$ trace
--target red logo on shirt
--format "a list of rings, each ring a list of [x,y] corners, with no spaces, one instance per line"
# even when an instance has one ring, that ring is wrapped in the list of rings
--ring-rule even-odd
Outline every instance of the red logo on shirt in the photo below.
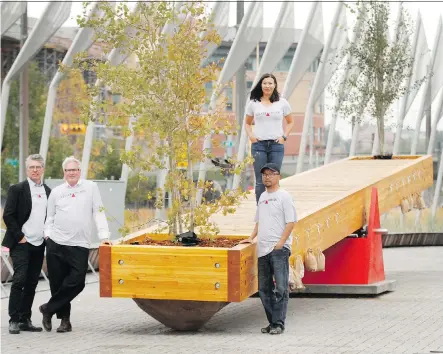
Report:
[[[270,116],[270,113],[266,113],[266,116]]]
[[[265,204],[268,204],[268,200],[267,201],[266,199]]]
[[[38,194],[38,198],[41,198],[41,196],[42,195]]]
[[[75,194],[72,194],[73,199],[75,196]]]

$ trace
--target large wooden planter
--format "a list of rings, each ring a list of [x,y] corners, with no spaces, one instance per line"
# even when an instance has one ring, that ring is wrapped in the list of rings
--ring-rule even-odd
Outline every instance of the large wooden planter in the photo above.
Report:
[[[118,297],[177,300],[239,302],[247,298],[257,291],[257,260],[255,254],[256,244],[240,244],[230,249],[226,248],[169,246],[153,246],[124,244],[111,246],[101,245],[100,250],[100,296],[105,297]],[[153,237],[167,239],[167,235],[150,235]],[[134,241],[143,237],[134,237]]]
[[[177,246],[155,246],[122,244],[113,246],[101,245],[100,250],[100,297],[131,297],[141,309],[168,327],[179,330],[198,330],[216,313],[231,302],[241,302],[257,291],[257,262],[255,244],[243,244],[230,248],[191,247]],[[151,238],[167,239],[167,235],[150,235]],[[146,236],[136,236],[131,241],[135,241]]]

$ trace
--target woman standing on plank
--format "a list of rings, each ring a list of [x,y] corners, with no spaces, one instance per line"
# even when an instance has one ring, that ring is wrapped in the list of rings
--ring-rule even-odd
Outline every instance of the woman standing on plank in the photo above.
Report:
[[[257,84],[250,93],[250,100],[246,108],[246,119],[245,123],[246,131],[252,144],[251,151],[254,160],[255,184],[256,201],[258,202],[261,195],[265,189],[260,172],[262,167],[268,163],[276,163],[280,170],[284,154],[284,144],[294,124],[291,114],[291,108],[286,99],[281,98],[277,90],[277,81],[274,75],[267,73],[262,76]],[[283,119],[285,119],[287,124],[285,130],[283,130]],[[255,126],[253,131],[252,126],[253,122]]]

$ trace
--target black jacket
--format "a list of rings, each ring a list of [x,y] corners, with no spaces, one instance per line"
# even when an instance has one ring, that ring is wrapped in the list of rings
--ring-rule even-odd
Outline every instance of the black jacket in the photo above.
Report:
[[[9,187],[3,214],[3,219],[6,225],[6,232],[1,245],[12,249],[24,236],[22,229],[23,226],[30,217],[32,206],[32,201],[30,188],[28,180],[16,184]],[[51,190],[47,185],[43,184],[48,198],[50,194]]]

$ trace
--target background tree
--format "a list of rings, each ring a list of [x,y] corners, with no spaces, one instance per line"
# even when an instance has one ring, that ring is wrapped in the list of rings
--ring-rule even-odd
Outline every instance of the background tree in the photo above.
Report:
[[[10,94],[10,99],[6,119],[1,158],[1,168],[2,174],[1,183],[2,195],[5,196],[8,188],[10,185],[18,182],[19,167],[18,163],[19,153],[19,123],[20,119],[19,102],[19,81],[18,78],[12,82]],[[40,72],[36,63],[31,63],[29,67],[29,152],[32,153],[38,152],[41,133],[36,133],[39,128],[41,132],[43,122],[46,98],[45,82],[45,78]]]
[[[61,82],[57,90],[57,104],[54,111],[53,120],[54,124],[65,123],[81,123],[80,115],[82,107],[88,102],[88,96],[87,85],[81,72],[76,72],[74,71],[67,74]]]
[[[62,164],[63,160],[67,157],[75,154],[74,148],[72,144],[69,140],[67,136],[58,137],[52,136],[50,139],[49,147],[47,155],[47,162],[45,170],[45,178],[62,179],[64,176],[62,168]]]
[[[19,80],[17,79],[12,83],[5,127],[4,139],[2,148],[1,165],[2,176],[1,181],[1,189],[2,197],[6,195],[7,190],[10,185],[18,182],[19,134]],[[29,74],[29,154],[38,153],[40,145],[41,135],[45,113],[47,92],[46,77],[39,71],[37,63],[32,62],[29,67],[28,76]],[[61,164],[63,154],[72,154],[72,147],[66,136],[58,138],[52,138],[46,164],[46,176],[50,176],[56,178],[62,177]]]
[[[206,55],[206,43],[220,43],[221,39],[210,22],[202,2],[185,3],[178,9],[170,2],[138,2],[138,12],[131,13],[125,3],[114,7],[105,2],[99,4],[105,15],[100,18],[79,19],[79,25],[94,28],[98,41],[107,43],[110,48],[120,48],[128,54],[134,53],[137,63],[136,69],[125,65],[112,66],[108,61],[85,64],[85,55],[77,57],[75,70],[81,71],[87,68],[95,72],[102,85],[111,91],[121,93],[124,98],[116,105],[106,101],[94,100],[99,94],[100,87],[89,87],[89,103],[82,108],[84,122],[96,119],[96,112],[105,112],[108,116],[108,125],[127,127],[129,117],[137,117],[133,127],[135,134],[144,136],[144,147],[137,143],[130,152],[121,152],[121,160],[142,175],[147,171],[167,169],[165,188],[172,200],[172,206],[168,211],[168,228],[171,235],[198,227],[201,234],[212,234],[219,229],[209,221],[210,215],[221,210],[225,213],[232,213],[244,194],[241,190],[224,192],[216,203],[209,203],[196,206],[196,188],[211,189],[211,182],[197,186],[194,181],[193,167],[210,155],[201,151],[202,139],[213,130],[217,133],[231,134],[234,128],[225,118],[221,106],[205,114],[201,113],[206,100],[205,84],[216,80],[219,69],[215,62],[201,68],[200,64]],[[235,172],[239,173],[250,160],[236,166]],[[164,203],[161,197],[156,199],[156,207],[162,207]],[[129,129],[123,127],[123,136],[131,135]],[[162,190],[158,195],[165,195]]]
[[[113,179],[118,180],[120,177],[122,169],[122,163],[120,159],[120,155],[123,143],[115,139],[108,144],[104,144],[100,149],[99,153],[94,156],[91,163],[95,163],[94,164],[92,169],[96,171],[94,179]],[[97,163],[101,163],[100,167],[95,167]]]
[[[344,83],[345,92],[350,93],[342,102],[339,112],[349,119],[355,118],[359,123],[365,115],[376,120],[379,143],[378,149],[380,154],[385,154],[384,133],[390,117],[390,112],[393,103],[403,95],[408,89],[405,85],[406,79],[412,75],[413,65],[413,54],[411,48],[412,27],[410,17],[404,7],[396,23],[395,37],[392,42],[389,37],[389,28],[390,6],[389,2],[372,0],[363,2],[359,1],[355,6],[347,4],[352,13],[363,20],[360,38],[344,48],[338,56],[339,61],[347,56],[355,59],[346,63],[343,70],[349,69],[351,73]],[[333,84],[328,87],[333,96],[341,98],[339,90],[340,85]],[[427,78],[423,78],[412,84],[414,87],[420,84]],[[357,112],[362,112],[362,116],[356,117]],[[352,32],[357,32],[355,27]],[[358,70],[353,71],[357,66]]]
[[[333,148],[340,147],[341,153],[348,155],[350,150],[350,148],[351,140],[349,139],[344,138],[340,132],[336,130],[334,132],[334,136],[333,138],[334,144]],[[325,136],[328,136],[330,127],[330,123],[329,125],[325,126]]]
[[[82,150],[84,135],[61,135],[59,128],[59,123],[80,123],[80,110],[89,100],[86,82],[81,73],[72,72],[60,84],[57,94],[57,106],[55,107],[53,125],[46,162],[45,178],[63,178],[62,162],[67,156],[74,155],[79,156]],[[1,167],[2,175],[1,182],[1,195],[5,196],[10,185],[18,182],[19,132],[19,79],[13,81],[11,88],[10,102],[8,107],[3,146],[2,145]],[[29,77],[29,154],[38,153],[40,148],[41,136],[45,113],[47,96],[47,78],[40,71],[36,62],[31,62],[28,73]],[[105,157],[104,163],[89,170],[96,172],[98,177],[94,175],[90,178],[109,178],[114,175],[119,178],[120,172],[115,174],[121,163],[117,163],[114,168],[115,157],[118,152],[114,152],[108,155],[104,142],[95,140],[91,166],[97,160]]]

